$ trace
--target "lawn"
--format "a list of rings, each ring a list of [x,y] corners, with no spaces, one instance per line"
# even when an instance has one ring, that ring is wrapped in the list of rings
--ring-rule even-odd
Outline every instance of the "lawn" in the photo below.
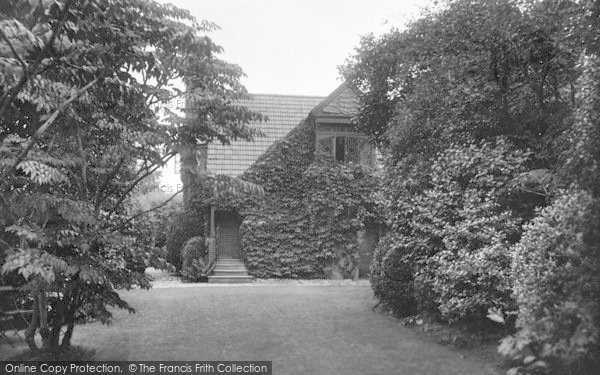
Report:
[[[373,312],[372,308],[375,303],[369,285],[314,286],[310,285],[206,286],[159,288],[146,291],[137,290],[123,293],[123,297],[139,310],[133,316],[120,311],[115,314],[114,324],[108,327],[95,324],[77,327],[73,343],[97,350],[95,359],[145,360],[271,360],[275,374],[419,374],[438,375],[498,374],[502,372],[486,360],[454,350],[401,325],[396,319]]]

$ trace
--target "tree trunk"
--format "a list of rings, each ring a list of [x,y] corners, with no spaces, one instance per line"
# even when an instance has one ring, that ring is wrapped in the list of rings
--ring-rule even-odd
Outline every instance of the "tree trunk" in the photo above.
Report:
[[[59,346],[60,340],[61,325],[59,321],[55,322],[50,332],[48,340],[46,341],[46,345],[45,350],[56,355],[60,348],[60,344]]]
[[[42,290],[38,294],[38,298],[39,320],[39,331],[42,338],[43,346],[45,350],[48,346],[48,341],[50,338],[51,333],[48,327],[47,307],[47,303],[46,292]]]
[[[37,295],[34,299],[33,312],[31,320],[25,332],[25,340],[27,344],[31,351],[36,352],[39,350],[35,342],[35,334],[39,326],[39,307],[38,298]]]
[[[61,349],[66,349],[70,347],[71,345],[71,340],[74,329],[74,319],[70,319],[70,320],[67,326],[67,329],[63,337],[61,345]]]

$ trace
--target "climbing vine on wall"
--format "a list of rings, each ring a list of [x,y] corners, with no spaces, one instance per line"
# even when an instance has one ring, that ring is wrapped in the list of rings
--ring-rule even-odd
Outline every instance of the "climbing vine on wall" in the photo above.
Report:
[[[242,245],[246,264],[253,275],[259,277],[352,277],[357,275],[358,245],[356,232],[366,225],[379,221],[375,195],[377,179],[373,171],[360,165],[339,163],[324,154],[315,153],[313,123],[307,119],[281,141],[273,145],[242,177],[247,180],[262,185],[266,192],[266,197],[260,201],[246,202],[240,211],[244,218],[241,228]]]

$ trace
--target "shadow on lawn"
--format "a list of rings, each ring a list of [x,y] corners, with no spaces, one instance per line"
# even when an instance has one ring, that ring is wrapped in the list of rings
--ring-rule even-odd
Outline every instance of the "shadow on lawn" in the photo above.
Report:
[[[87,348],[79,346],[72,346],[57,353],[43,352],[32,352],[28,347],[24,339],[21,337],[14,335],[1,338],[0,341],[0,357],[2,360],[15,361],[93,361],[96,353],[94,349]]]

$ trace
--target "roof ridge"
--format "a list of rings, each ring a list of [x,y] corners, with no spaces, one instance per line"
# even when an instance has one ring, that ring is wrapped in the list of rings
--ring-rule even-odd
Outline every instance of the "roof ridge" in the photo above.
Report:
[[[328,96],[312,95],[291,94],[277,94],[257,93],[249,93],[250,96],[271,96],[286,97],[303,98],[307,98],[318,99],[325,98]]]

